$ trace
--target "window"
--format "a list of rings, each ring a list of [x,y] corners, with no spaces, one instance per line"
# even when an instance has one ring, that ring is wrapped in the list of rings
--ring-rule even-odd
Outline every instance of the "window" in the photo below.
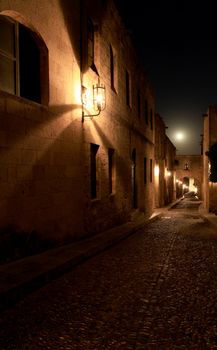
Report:
[[[114,191],[114,149],[108,149],[108,170],[109,186],[109,192],[111,195]]]
[[[114,89],[115,89],[114,86],[114,57],[112,48],[110,45],[110,72],[111,88]]]
[[[150,127],[152,131],[153,129],[153,111],[154,110],[150,109]]]
[[[87,24],[87,46],[85,49],[85,66],[87,63],[87,67],[85,68],[89,68],[90,67],[98,76],[99,74],[96,65],[97,56],[96,53],[97,53],[98,41],[97,36],[98,26],[94,24],[92,20],[89,18],[88,17]],[[87,62],[86,60],[87,57]]]
[[[88,19],[87,27],[88,37],[88,65],[91,66],[94,62],[94,27],[92,22],[91,19]]]
[[[148,126],[148,102],[149,101],[145,100],[145,121]]]
[[[99,146],[95,144],[91,144],[91,148],[90,167],[90,175],[91,193],[91,197],[92,199],[97,198],[97,154],[99,147]]]
[[[147,159],[145,156],[144,161],[144,184],[148,183],[147,182]]]
[[[41,87],[40,76],[41,72],[40,67],[40,50],[37,44],[33,32],[21,24],[1,15],[0,18],[0,89],[15,95],[23,97],[36,102],[41,103]]]
[[[7,92],[15,94],[17,89],[16,86],[15,76],[16,74],[16,62],[15,39],[15,26],[12,22],[7,20],[3,17],[0,17],[0,83],[1,89]]]
[[[138,89],[137,92],[137,103],[138,117],[140,120],[141,116],[141,96],[140,89]]]
[[[90,67],[94,66],[94,26],[92,21],[89,17],[87,24],[88,42],[88,66]]]
[[[114,50],[110,44],[110,81],[111,87],[116,93],[117,89],[117,56]]]
[[[130,106],[130,77],[128,72],[126,69],[126,102],[127,106]]]
[[[153,167],[152,162],[153,164],[152,159],[150,159],[150,182],[152,182],[153,176]]]

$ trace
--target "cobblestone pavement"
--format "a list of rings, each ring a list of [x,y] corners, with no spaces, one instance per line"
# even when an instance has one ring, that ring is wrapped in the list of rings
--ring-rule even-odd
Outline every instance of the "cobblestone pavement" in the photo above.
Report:
[[[60,278],[30,295],[14,307],[0,314],[0,349],[45,350],[49,349],[56,350],[145,350],[195,349],[200,350],[217,349],[217,233],[213,227],[197,214],[197,208],[192,203],[191,211],[181,208],[177,208],[166,213],[164,217],[150,224],[119,244],[82,264]]]

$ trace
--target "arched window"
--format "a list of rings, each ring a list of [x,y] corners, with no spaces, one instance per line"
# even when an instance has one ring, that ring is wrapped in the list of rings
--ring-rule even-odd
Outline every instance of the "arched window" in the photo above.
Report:
[[[48,93],[45,93],[46,85],[46,81],[41,82],[42,72],[41,63],[42,65],[42,57],[38,43],[36,39],[36,34],[28,28],[8,17],[4,16],[0,16],[0,89],[2,90],[30,100],[39,103],[44,103],[48,97]],[[48,87],[48,81],[47,83],[47,89]]]

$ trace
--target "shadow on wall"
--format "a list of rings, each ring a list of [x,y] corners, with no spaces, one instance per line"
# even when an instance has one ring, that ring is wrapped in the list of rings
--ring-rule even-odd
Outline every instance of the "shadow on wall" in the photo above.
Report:
[[[90,17],[96,23],[100,26],[107,11],[108,1],[106,0],[102,1],[98,0],[93,1],[85,0],[77,0],[71,1],[63,0],[59,0],[60,5],[64,18],[65,23],[71,42],[72,47],[78,64],[81,68],[81,62],[83,67],[82,71],[85,72],[89,67],[86,66],[85,62],[80,60],[82,50],[84,50],[86,46],[81,44],[87,40],[85,37],[85,28],[87,24],[87,18]],[[82,53],[83,58],[87,55],[87,51]],[[100,23],[98,23],[100,18]]]
[[[71,181],[75,178],[80,179],[79,165],[75,163],[82,159],[82,147],[81,143],[74,148],[72,142],[75,138],[82,139],[81,129],[75,130],[72,124],[71,110],[80,107],[80,105],[63,105],[47,107],[41,111],[41,106],[30,105],[29,115],[19,121],[23,133],[13,132],[9,149],[0,154],[1,169],[7,172],[8,162],[17,161],[17,163],[8,167],[17,171],[7,179],[7,185],[2,193],[1,207],[0,252],[0,263],[11,261],[26,256],[39,253],[43,251],[66,243],[70,240],[76,240],[76,233],[71,234],[70,239],[60,235],[65,229],[64,225],[68,227],[68,231],[72,230],[71,214],[74,209],[74,203],[79,201],[79,198],[73,199],[72,193],[76,193],[76,188],[82,188],[82,184]],[[9,138],[8,131],[12,130],[7,123],[4,131],[7,141]],[[50,226],[50,232],[41,232],[40,227],[44,226]],[[12,121],[16,116],[8,115],[6,119]],[[67,209],[64,208],[64,197],[67,204]],[[78,218],[77,227],[82,219]],[[76,171],[71,168],[74,163]],[[64,214],[66,218],[64,223]]]

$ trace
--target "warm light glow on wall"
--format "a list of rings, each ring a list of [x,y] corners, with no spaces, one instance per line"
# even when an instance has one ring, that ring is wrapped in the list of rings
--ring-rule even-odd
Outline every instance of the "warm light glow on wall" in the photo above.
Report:
[[[83,104],[86,109],[90,109],[92,106],[92,97],[90,91],[90,89],[86,88],[88,87],[82,86],[82,102]]]
[[[154,170],[154,174],[156,177],[159,176],[159,165],[155,165]]]
[[[76,85],[78,86],[74,86],[73,92],[73,96],[75,100],[75,103],[79,105],[83,104],[82,103],[81,98],[81,89],[80,85]]]

